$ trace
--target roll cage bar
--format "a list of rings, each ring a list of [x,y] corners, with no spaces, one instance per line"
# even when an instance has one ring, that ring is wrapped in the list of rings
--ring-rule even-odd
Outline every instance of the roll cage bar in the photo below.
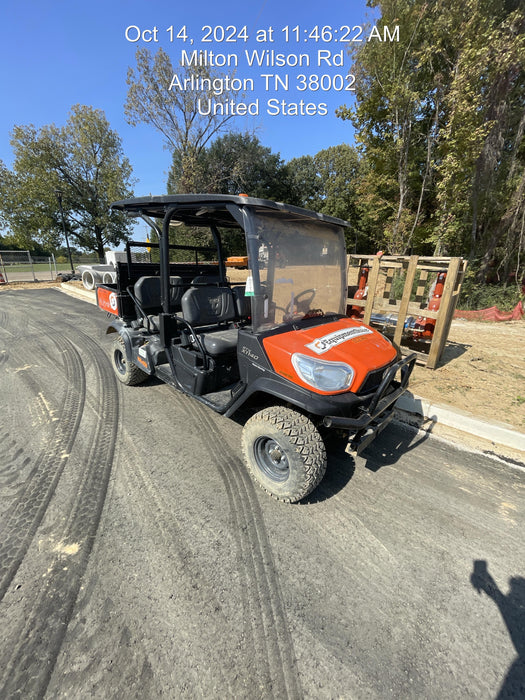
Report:
[[[290,219],[296,219],[300,221],[311,220],[347,227],[349,223],[340,219],[290,205],[245,196],[229,195],[168,195],[126,199],[113,203],[111,208],[143,219],[156,233],[159,239],[161,290],[161,300],[163,312],[169,314],[169,249],[169,228],[172,221],[178,221],[188,226],[209,227],[218,253],[219,272],[221,279],[225,279],[225,267],[220,228],[241,230],[245,232],[247,251],[250,260],[257,260],[260,241],[255,231],[251,214],[258,211],[267,210],[284,213]],[[259,269],[257,265],[252,265],[254,289],[259,291],[260,285]],[[154,219],[162,221],[162,226],[158,225]]]

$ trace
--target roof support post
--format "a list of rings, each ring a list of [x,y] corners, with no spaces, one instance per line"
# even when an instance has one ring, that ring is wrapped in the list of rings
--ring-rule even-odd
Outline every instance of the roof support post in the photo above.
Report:
[[[159,247],[160,251],[160,271],[161,293],[161,301],[163,312],[169,315],[170,311],[170,279],[169,256],[169,228],[171,216],[178,207],[171,207],[166,210],[163,221],[162,230],[162,234]]]

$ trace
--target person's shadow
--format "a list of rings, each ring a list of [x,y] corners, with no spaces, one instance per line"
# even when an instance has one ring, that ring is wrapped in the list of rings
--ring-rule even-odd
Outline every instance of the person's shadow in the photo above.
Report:
[[[511,666],[497,695],[497,699],[510,698],[525,698],[525,577],[512,577],[509,581],[510,588],[508,594],[504,595],[487,569],[487,562],[483,560],[474,561],[474,568],[470,579],[473,586],[478,592],[484,591],[497,605],[509,632],[510,637],[519,656]]]

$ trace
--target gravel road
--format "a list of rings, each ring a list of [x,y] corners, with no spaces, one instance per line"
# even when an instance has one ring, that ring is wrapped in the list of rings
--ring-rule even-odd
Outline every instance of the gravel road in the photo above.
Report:
[[[123,387],[114,378],[107,354],[104,313],[53,289],[4,291],[0,300],[0,697],[216,698],[494,698],[500,690],[525,690],[525,561],[523,556],[525,471],[392,424],[355,464],[337,440],[330,441],[328,473],[324,481],[306,502],[293,506],[276,503],[251,483],[240,457],[240,424],[217,415],[195,401],[153,380],[141,387]]]

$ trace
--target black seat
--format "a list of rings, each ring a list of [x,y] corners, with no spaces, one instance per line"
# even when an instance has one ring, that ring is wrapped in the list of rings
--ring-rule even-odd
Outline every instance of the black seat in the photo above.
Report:
[[[208,275],[202,274],[197,276],[192,280],[191,285],[220,285],[220,277],[217,275]]]
[[[183,316],[194,329],[201,329],[195,331],[206,351],[213,356],[236,352],[237,347],[238,329],[231,327],[231,323],[236,317],[234,298],[231,289],[227,287],[204,287],[193,287],[186,291],[182,297],[181,304]]]
[[[235,306],[232,292],[229,287],[200,286],[188,289],[183,295],[181,301],[181,305],[184,318],[193,326],[207,326],[217,324],[224,324],[234,320],[236,316],[235,311]]]
[[[232,328],[230,329],[221,329],[197,334],[206,351],[213,356],[221,355],[236,352],[238,340],[238,329]]]
[[[236,312],[239,319],[244,320],[248,320],[251,315],[251,298],[245,295],[245,286],[240,285],[232,287],[232,291],[234,299]]]
[[[161,298],[160,276],[143,276],[137,280],[134,286],[134,294],[142,309],[147,313],[159,313],[162,307]],[[170,291],[169,295],[170,307],[170,311],[181,311],[181,301],[184,291],[182,278],[178,276],[170,276]]]

